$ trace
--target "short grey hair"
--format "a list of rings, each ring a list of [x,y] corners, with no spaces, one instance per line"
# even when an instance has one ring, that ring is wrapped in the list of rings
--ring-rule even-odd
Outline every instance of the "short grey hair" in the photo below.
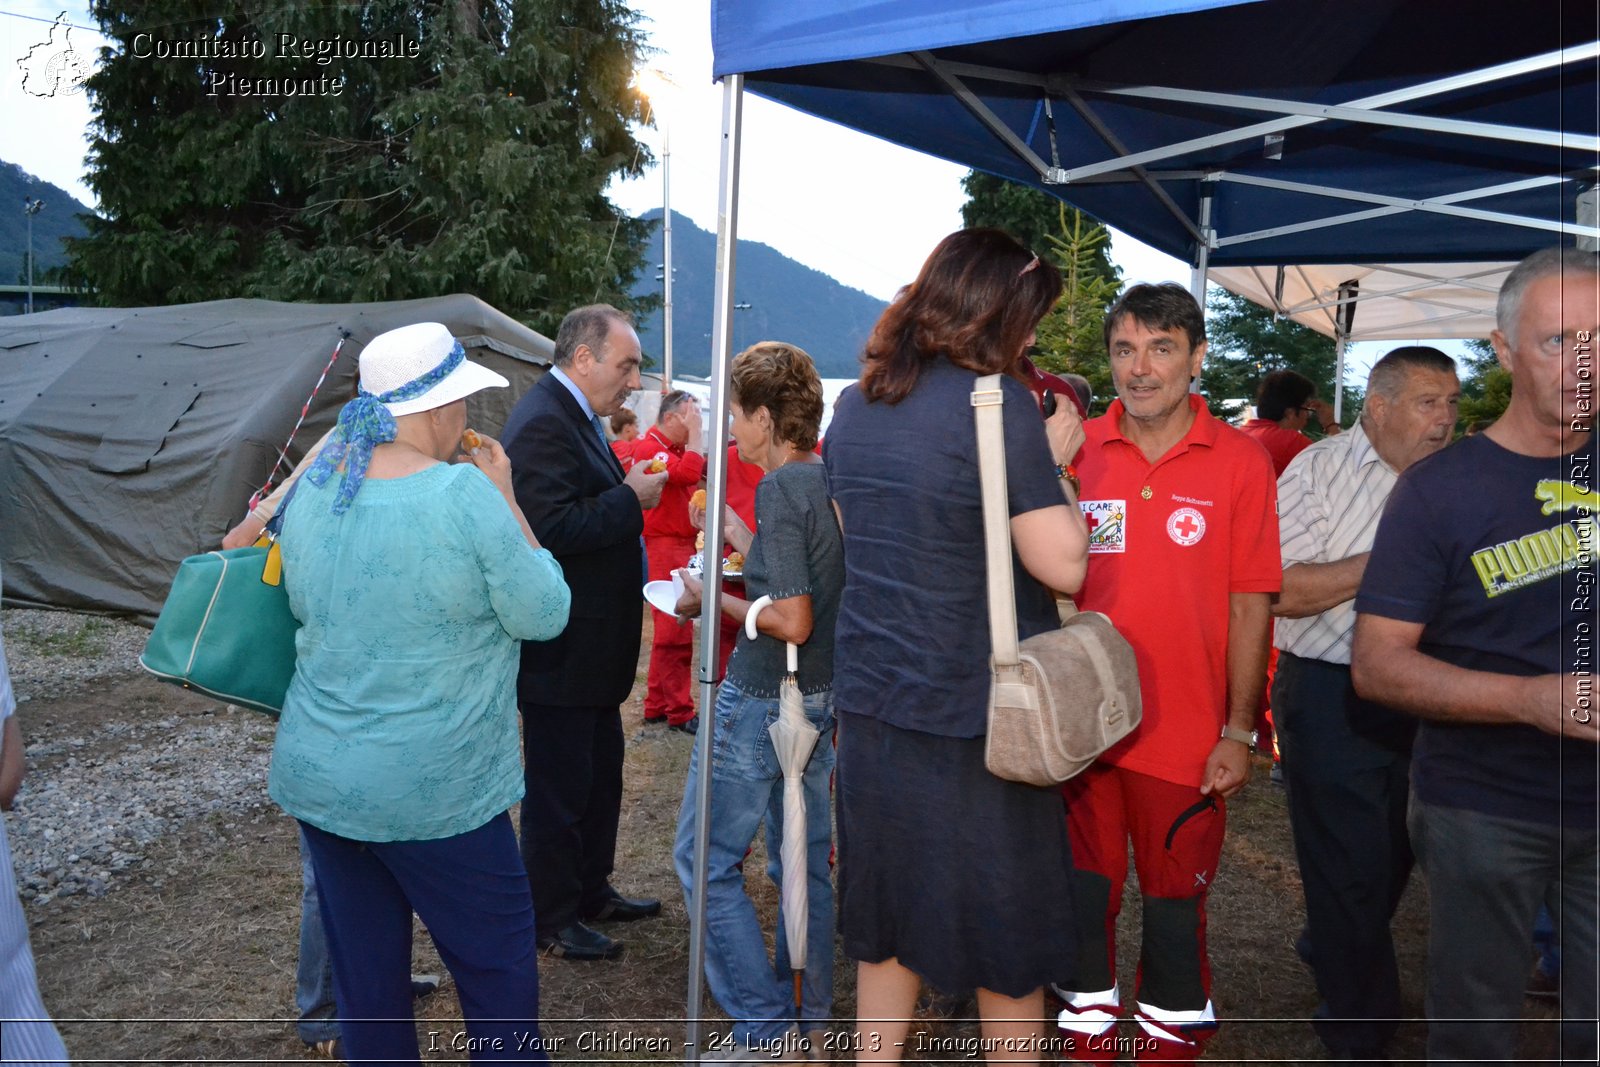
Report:
[[[660,402],[657,418],[658,425],[664,417],[681,408],[698,403],[692,393],[682,390],[674,390],[664,395]]]
[[[1600,275],[1600,257],[1567,245],[1542,249],[1526,257],[1509,273],[1499,292],[1496,307],[1496,326],[1509,342],[1515,344],[1515,330],[1520,318],[1521,305],[1526,292],[1533,282],[1549,275],[1583,274]]]
[[[1368,395],[1379,394],[1392,401],[1401,392],[1412,370],[1421,370],[1458,375],[1456,362],[1442,350],[1429,346],[1404,346],[1392,350],[1375,363],[1369,373],[1367,388]]]
[[[605,345],[613,322],[619,322],[626,326],[633,327],[632,316],[608,304],[593,304],[570,310],[560,324],[554,343],[554,364],[565,367],[569,365],[578,347],[585,346],[595,353],[596,359],[603,362],[605,355]]]

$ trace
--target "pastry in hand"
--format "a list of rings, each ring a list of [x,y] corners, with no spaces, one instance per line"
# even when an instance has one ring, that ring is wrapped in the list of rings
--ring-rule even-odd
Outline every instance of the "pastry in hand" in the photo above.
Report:
[[[481,436],[469,427],[463,433],[461,439],[461,446],[468,455],[475,455],[482,446],[483,442]]]
[[[695,491],[690,500],[690,504],[692,507],[704,510],[706,506],[707,495],[706,490],[702,488]]]
[[[705,532],[702,530],[697,533],[695,543],[696,551],[701,551],[704,549],[705,537]]]
[[[725,556],[724,569],[726,571],[742,572],[744,567],[744,557],[742,553],[734,551]]]
[[[646,471],[650,474],[658,474],[667,471],[667,464],[666,460],[658,456],[649,461]]]

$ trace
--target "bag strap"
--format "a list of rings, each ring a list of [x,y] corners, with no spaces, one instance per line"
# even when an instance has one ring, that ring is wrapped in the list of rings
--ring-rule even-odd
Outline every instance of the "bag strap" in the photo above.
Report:
[[[975,417],[985,542],[989,619],[994,664],[998,667],[1016,667],[1020,662],[1018,644],[1012,562],[1012,546],[1008,522],[1007,487],[1003,430],[1001,376],[994,374],[978,378],[971,396]]]
[[[280,585],[282,580],[282,559],[279,541],[282,526],[288,505],[301,483],[297,479],[289,488],[283,499],[265,527],[262,536],[257,542],[256,547],[267,546],[268,552],[263,564],[262,583],[274,586]]]
[[[296,479],[294,483],[290,486],[283,499],[265,526],[264,532],[274,543],[280,535],[287,508],[300,485],[300,480]]]

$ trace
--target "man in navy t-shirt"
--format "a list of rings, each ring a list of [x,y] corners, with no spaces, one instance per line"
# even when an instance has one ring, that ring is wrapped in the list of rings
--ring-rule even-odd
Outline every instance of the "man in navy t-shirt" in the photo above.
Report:
[[[1493,345],[1514,386],[1506,412],[1490,428],[1412,466],[1399,480],[1385,511],[1358,595],[1351,675],[1359,695],[1423,718],[1413,753],[1410,829],[1415,856],[1427,875],[1431,908],[1427,997],[1430,1062],[1513,1062],[1518,1052],[1517,1027],[1534,917],[1542,902],[1556,915],[1564,951],[1562,1056],[1593,1062],[1596,1056],[1597,778],[1600,722],[1594,691],[1597,619],[1595,511],[1595,347],[1600,328],[1600,261],[1570,248],[1536,252],[1509,274],[1499,297]]]

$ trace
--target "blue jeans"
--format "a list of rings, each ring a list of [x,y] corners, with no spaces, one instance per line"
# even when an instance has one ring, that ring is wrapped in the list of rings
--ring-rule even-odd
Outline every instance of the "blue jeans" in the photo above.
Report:
[[[824,1026],[831,1016],[834,931],[834,896],[829,866],[832,838],[830,783],[834,763],[832,693],[825,691],[804,697],[806,716],[821,732],[803,778],[807,817],[808,951],[799,1021],[792,1002],[793,983],[781,916],[777,933],[777,959],[769,964],[759,919],[745,889],[741,863],[764,818],[769,828],[769,874],[781,887],[781,862],[776,854],[782,838],[783,775],[767,729],[778,717],[778,699],[748,695],[730,681],[723,681],[715,709],[706,906],[706,974],[711,993],[733,1021],[732,1038],[752,1044],[777,1038],[798,1021],[802,1030]],[[674,851],[675,867],[692,910],[696,802],[700,772],[698,746],[690,758]]]
[[[302,829],[300,833],[300,855],[302,874],[302,895],[295,1000],[298,1016],[296,1029],[301,1040],[308,1044],[338,1038],[340,1033],[334,991],[332,964],[319,907],[315,875]]]
[[[421,1067],[410,978],[413,912],[423,921],[454,981],[472,1050],[472,1061],[549,1062],[538,1029],[538,981],[534,916],[527,881],[509,816],[505,812],[473,830],[447,838],[366,843],[334,835],[302,822],[305,844],[317,872],[319,900],[332,961],[345,1059]]]

